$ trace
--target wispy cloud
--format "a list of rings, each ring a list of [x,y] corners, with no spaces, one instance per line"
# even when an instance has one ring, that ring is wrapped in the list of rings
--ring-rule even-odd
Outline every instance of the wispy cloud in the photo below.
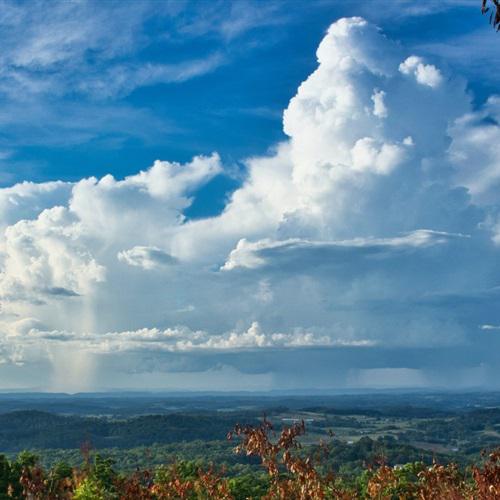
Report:
[[[417,48],[419,51],[437,56],[458,68],[466,74],[474,74],[477,78],[478,76],[487,81],[498,82],[500,78],[500,73],[493,68],[497,68],[500,61],[498,47],[498,36],[494,30],[485,28],[481,29],[438,41],[421,43]]]
[[[230,2],[222,0],[211,2],[194,2],[190,4],[192,8],[186,15],[179,18],[176,23],[179,33],[196,37],[206,35],[211,35],[219,37],[227,42],[234,40],[255,29],[277,26],[290,21],[290,11],[285,2],[273,0],[265,2],[250,0],[235,0]]]
[[[411,17],[425,16],[444,13],[448,11],[462,7],[468,7],[473,8],[480,13],[480,6],[476,0],[427,0],[424,2],[416,2],[413,0],[374,0],[370,2],[363,2],[360,6],[361,12],[372,19],[377,19],[381,20],[389,18],[396,19],[401,19]]]
[[[2,44],[0,60],[0,147],[10,154],[10,170],[15,170],[17,165],[16,150],[19,146],[61,147],[98,141],[100,145],[118,147],[129,138],[149,143],[177,130],[170,120],[147,104],[142,105],[127,99],[137,89],[159,85],[177,85],[209,74],[232,61],[236,54],[228,48],[253,30],[274,26],[286,22],[287,15],[282,2],[257,3],[249,1],[221,2],[180,2],[176,0],[129,2],[86,0],[74,2],[35,0],[28,5],[11,0],[6,0],[1,3],[0,26],[0,40]]]
[[[484,324],[480,326],[481,331],[482,330],[491,331],[496,331],[500,330],[500,326],[498,325],[496,325]]]
[[[159,135],[175,132],[175,126],[155,116],[149,109],[114,103],[105,104],[78,102],[43,102],[33,101],[21,102],[16,101],[4,103],[0,108],[0,129],[2,133],[0,144],[10,148],[11,158],[16,147],[33,145],[59,147],[65,147],[97,141],[105,147],[107,143],[117,145],[126,138],[135,137],[147,143],[158,138]],[[149,124],[147,128],[143,127],[145,123]]]
[[[135,64],[119,64],[111,66],[103,72],[97,72],[83,80],[75,82],[74,88],[85,94],[95,98],[114,98],[126,96],[137,88],[159,84],[180,83],[212,72],[225,63],[227,59],[218,51],[203,58],[184,61],[174,64],[141,63]]]
[[[49,94],[63,95],[79,91],[107,98],[121,96],[140,86],[161,83],[181,82],[211,71],[223,61],[221,55],[208,53],[205,57],[168,64],[150,61],[142,57],[132,64],[123,60],[124,56],[135,56],[154,41],[157,33],[151,34],[146,31],[145,22],[156,14],[167,21],[171,14],[166,5],[161,9],[153,2],[138,2],[125,5],[115,2],[98,3],[91,1],[77,2],[33,2],[28,8],[18,4],[5,4],[11,13],[0,25],[0,36],[3,48],[0,58],[0,92],[12,98],[18,97],[25,99],[26,95]]]

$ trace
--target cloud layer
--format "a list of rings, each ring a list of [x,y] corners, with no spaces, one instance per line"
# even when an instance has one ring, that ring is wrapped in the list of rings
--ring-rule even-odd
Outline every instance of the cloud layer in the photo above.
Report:
[[[499,97],[491,97],[481,109],[473,109],[465,81],[415,54],[409,53],[362,18],[347,18],[333,23],[317,49],[318,67],[300,86],[283,114],[284,130],[289,139],[274,146],[267,156],[246,159],[246,177],[218,217],[190,221],[184,214],[201,188],[225,170],[218,155],[196,157],[186,165],[157,160],[151,168],[125,178],[85,178],[76,182],[22,183],[0,190],[0,295],[1,299],[0,370],[3,380],[31,380],[53,389],[64,376],[73,390],[84,377],[92,387],[134,386],[138,382],[171,387],[174,374],[202,373],[222,389],[227,388],[220,373],[237,373],[242,387],[361,387],[370,385],[370,372],[381,386],[436,385],[489,385],[500,367],[486,346],[496,345],[500,272],[497,264],[500,241]],[[317,360],[301,379],[292,372],[294,364]],[[36,65],[54,64],[48,43],[46,57],[36,61]],[[65,347],[73,350],[74,363],[64,363]],[[33,376],[43,366],[50,367],[44,380]],[[32,64],[21,51],[15,60]],[[224,36],[237,36],[235,25]]]

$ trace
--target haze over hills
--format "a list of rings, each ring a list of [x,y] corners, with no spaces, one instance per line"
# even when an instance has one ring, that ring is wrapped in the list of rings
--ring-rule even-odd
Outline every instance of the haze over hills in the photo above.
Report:
[[[465,410],[471,408],[500,407],[500,393],[493,391],[481,392],[441,391],[419,391],[405,392],[392,390],[367,392],[363,391],[335,394],[319,391],[312,391],[308,394],[284,391],[275,391],[251,393],[242,391],[237,393],[217,392],[172,392],[164,391],[146,392],[130,391],[70,394],[62,393],[15,393],[0,393],[0,413],[22,410],[35,410],[60,414],[130,416],[147,414],[170,413],[186,410],[198,410],[216,411],[222,409],[235,411],[241,408],[251,408],[256,411],[264,411],[270,407],[285,406],[292,409],[308,406],[327,406],[339,409],[359,409],[375,411],[390,408],[414,408],[429,411]]]

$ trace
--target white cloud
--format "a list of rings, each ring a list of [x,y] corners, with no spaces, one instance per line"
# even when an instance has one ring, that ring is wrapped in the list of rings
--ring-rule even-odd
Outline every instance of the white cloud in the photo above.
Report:
[[[232,331],[222,334],[211,334],[201,330],[193,331],[186,327],[169,328],[165,330],[144,328],[136,331],[110,332],[99,334],[78,333],[54,330],[49,331],[41,329],[37,321],[31,319],[24,323],[17,322],[15,326],[16,334],[9,337],[13,345],[17,342],[27,345],[33,344],[39,345],[65,344],[69,347],[96,354],[107,354],[117,352],[137,351],[168,352],[221,351],[237,351],[242,349],[289,348],[338,345],[345,346],[368,346],[374,343],[370,341],[351,341],[347,339],[333,339],[326,335],[319,335],[300,328],[295,329],[288,333],[267,333],[263,331],[258,322],[253,322],[247,330],[241,331]]]
[[[200,59],[190,60],[175,64],[155,64],[151,63],[132,65],[116,65],[111,67],[103,74],[96,74],[78,83],[77,88],[82,93],[101,98],[111,98],[122,97],[131,93],[136,88],[164,83],[180,83],[212,72],[227,62],[222,54],[217,52]]]
[[[138,87],[158,83],[181,82],[211,72],[224,61],[220,54],[212,54],[201,60],[185,60],[177,64],[157,64],[147,61],[141,64],[129,65],[123,63],[123,55],[131,56],[151,44],[151,38],[143,27],[151,17],[162,18],[167,26],[171,23],[173,17],[185,8],[181,5],[175,6],[175,2],[142,2],[126,6],[113,3],[105,3],[98,6],[91,2],[56,2],[48,10],[43,2],[34,2],[28,9],[7,0],[2,7],[10,12],[0,27],[4,48],[1,55],[0,92],[22,99],[36,94],[70,94],[76,92],[89,93],[95,97],[115,97],[129,93]]]
[[[181,33],[196,36],[211,34],[215,34],[228,42],[240,38],[252,30],[273,27],[286,23],[290,16],[284,3],[272,0],[265,3],[246,0],[236,0],[229,3],[221,2],[213,2],[209,5],[205,3],[200,7],[195,4],[178,21],[178,29]],[[188,15],[194,13],[193,17]]]
[[[485,330],[490,331],[500,330],[500,326],[496,325],[493,325],[485,324],[480,326],[481,330]]]
[[[174,162],[156,161],[151,168],[120,180],[108,175],[98,180],[94,178],[83,179],[73,187],[69,208],[78,218],[86,229],[97,238],[108,240],[114,245],[128,244],[132,246],[141,245],[146,239],[148,243],[158,240],[163,243],[167,234],[178,224],[182,222],[182,211],[191,204],[190,194],[213,177],[220,173],[222,168],[218,154],[207,157],[196,157],[189,163],[184,165]]]
[[[427,0],[424,2],[415,2],[412,0],[392,0],[389,2],[386,0],[372,0],[370,3],[359,5],[364,15],[371,16],[372,19],[388,19],[392,22],[408,17],[414,18],[417,16],[447,15],[444,12],[459,8],[469,7],[472,14],[477,12],[477,2],[474,0]]]
[[[0,276],[0,293],[4,300],[28,299],[34,294],[48,294],[66,296],[71,296],[88,293],[93,283],[105,281],[105,268],[99,265],[85,246],[85,234],[80,223],[76,221],[65,207],[55,207],[43,210],[36,220],[22,220],[7,228],[4,235],[5,239],[3,251],[3,270]]]
[[[386,118],[388,115],[388,111],[384,101],[385,93],[386,92],[375,89],[373,94],[371,98],[373,102],[373,114],[380,118]]]
[[[199,189],[224,170],[219,156],[197,157],[185,164],[159,160],[146,170],[119,180],[110,175],[67,183],[24,183],[0,190],[0,291],[3,299],[0,317],[0,358],[4,366],[23,363],[26,370],[43,362],[56,366],[67,344],[83,357],[65,364],[98,369],[100,356],[105,356],[107,369],[123,373],[211,371],[220,365],[262,375],[278,384],[288,377],[295,350],[300,351],[300,362],[321,354],[314,380],[353,380],[376,374],[382,385],[387,376],[399,373],[418,384],[432,380],[439,360],[430,361],[429,352],[458,349],[457,362],[469,365],[489,355],[477,343],[477,324],[494,325],[500,322],[497,304],[500,278],[496,241],[500,241],[498,143],[498,99],[493,97],[480,110],[473,110],[464,81],[407,52],[360,17],[340,20],[331,26],[317,50],[318,68],[301,84],[284,113],[284,130],[288,138],[272,148],[266,156],[246,159],[247,175],[219,216],[190,221],[183,215]],[[341,374],[326,357],[353,350],[348,373]],[[35,62],[19,56],[27,64],[51,64],[49,43]],[[375,349],[383,349],[389,372],[380,372]],[[238,36],[237,25],[228,36]]]
[[[72,184],[59,181],[40,183],[28,182],[22,182],[11,187],[7,187],[0,190],[0,211],[1,215],[0,222],[3,230],[7,226],[13,224],[22,219],[30,219],[34,218],[45,209],[67,204],[72,188]]]
[[[441,85],[443,78],[440,71],[433,65],[427,64],[424,63],[422,58],[415,56],[409,56],[404,62],[400,64],[399,68],[400,72],[406,75],[413,75],[418,83],[434,88],[438,87]]]
[[[115,262],[118,253],[121,260],[131,265],[149,269],[175,262],[174,258],[154,245],[139,245],[143,241],[164,243],[169,232],[183,221],[182,210],[191,204],[190,193],[221,171],[220,159],[216,154],[210,157],[196,157],[186,165],[158,161],[148,170],[121,180],[106,176],[99,180],[94,178],[84,179],[73,184],[58,182],[40,184],[24,183],[0,190],[0,203],[3,207],[3,233],[0,245],[2,252],[2,270],[0,276],[0,291],[4,299],[11,301],[46,301],[56,297],[91,296],[95,285],[105,281],[107,268]],[[108,253],[115,249],[114,257]]]
[[[360,18],[340,20],[332,25],[317,51],[319,66],[299,88],[284,114],[284,130],[290,136],[291,154],[293,165],[292,180],[298,191],[294,209],[283,215],[288,222],[281,233],[291,236],[298,230],[297,225],[306,226],[302,230],[315,239],[327,237],[346,238],[384,231],[408,231],[432,225],[422,219],[415,228],[416,219],[427,203],[423,200],[428,194],[422,182],[422,162],[439,161],[449,143],[448,124],[469,109],[469,99],[460,80],[442,80],[437,88],[427,87],[438,83],[430,75],[433,71],[419,59],[415,70],[423,85],[415,85],[399,70],[411,61],[399,47],[388,40],[375,28]],[[395,220],[408,210],[403,206],[397,209],[391,204],[382,205],[380,200],[395,182],[407,187],[410,196],[400,202],[415,209],[410,226],[408,217]],[[391,112],[384,118],[373,112],[373,95],[383,96],[384,107]],[[410,184],[423,186],[421,190],[410,189]],[[390,174],[394,182],[381,178]],[[440,109],[440,114],[434,113],[430,109]]]
[[[394,169],[404,160],[405,155],[403,147],[398,145],[382,143],[377,144],[377,141],[370,137],[365,137],[357,141],[351,151],[352,161],[352,167],[354,171],[371,171],[383,175],[389,174]]]

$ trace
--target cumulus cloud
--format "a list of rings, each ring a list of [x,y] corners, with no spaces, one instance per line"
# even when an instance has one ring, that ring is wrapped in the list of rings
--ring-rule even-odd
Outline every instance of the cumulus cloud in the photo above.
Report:
[[[116,244],[122,236],[125,241],[130,242],[132,237],[150,239],[157,233],[166,231],[182,219],[182,211],[191,204],[190,194],[220,172],[222,168],[218,154],[208,157],[195,157],[190,163],[183,165],[174,162],[156,161],[151,168],[120,180],[108,175],[100,179],[93,178],[83,179],[74,185],[69,203],[70,211],[75,214],[87,230],[98,236],[110,239]]]
[[[400,72],[406,75],[413,75],[419,84],[428,86],[432,88],[438,87],[442,82],[443,78],[440,71],[433,65],[424,63],[421,57],[414,56],[409,56],[404,62],[400,64],[399,69]]]
[[[98,335],[59,331],[47,331],[31,328],[27,331],[24,324],[25,336],[22,341],[58,341],[74,343],[78,345],[80,349],[85,349],[97,353],[103,353],[140,350],[147,351],[186,352],[200,350],[229,350],[272,348],[284,348],[338,345],[351,345],[350,341],[345,339],[335,340],[327,336],[318,336],[299,328],[289,333],[267,333],[263,331],[258,322],[253,322],[246,331],[233,331],[221,334],[210,334],[203,330],[193,331],[186,327],[169,328],[165,330],[144,328],[136,331],[110,332]],[[371,341],[354,342],[354,345],[373,345]]]
[[[293,165],[292,180],[298,191],[295,207],[284,214],[287,223],[282,225],[282,234],[292,235],[299,230],[317,238],[344,238],[425,228],[444,229],[448,223],[435,220],[445,214],[434,214],[431,221],[425,211],[432,190],[439,189],[436,183],[425,190],[423,162],[439,162],[449,143],[448,124],[469,109],[469,100],[462,81],[453,78],[439,85],[416,84],[399,70],[408,59],[402,50],[383,36],[376,28],[360,18],[342,19],[332,25],[317,51],[319,66],[300,87],[284,113],[284,130],[290,136],[291,154]],[[393,203],[381,204],[380,199],[391,196]],[[432,108],[441,110],[442,116],[429,112]],[[418,64],[427,67],[420,58]],[[385,53],[382,58],[376,51]]]
[[[212,376],[217,367],[265,376],[266,383],[277,386],[323,384],[331,386],[366,385],[373,374],[382,385],[395,374],[404,375],[407,384],[449,384],[473,372],[479,385],[498,370],[477,324],[486,330],[500,323],[498,249],[500,238],[498,98],[492,97],[479,109],[473,109],[465,81],[443,70],[437,63],[409,53],[362,18],[335,21],[317,48],[317,69],[300,85],[284,113],[283,125],[287,138],[265,156],[246,159],[246,176],[219,216],[191,221],[183,215],[201,187],[225,170],[217,153],[182,164],[158,160],[148,169],[120,180],[110,176],[82,179],[73,183],[24,183],[0,190],[0,292],[2,296],[0,354],[5,366],[23,363],[26,370],[43,361],[56,365],[66,345],[90,360],[72,365],[125,374],[204,371]],[[304,362],[315,367],[301,378],[290,367]],[[455,364],[443,361],[443,353],[455,358]]]
[[[0,213],[2,214],[0,221],[3,231],[8,226],[24,219],[33,219],[46,208],[67,205],[72,187],[70,183],[58,181],[41,183],[23,182],[0,190]]]
[[[97,263],[85,245],[85,236],[82,226],[64,206],[44,210],[35,220],[22,220],[6,228],[4,235],[3,254],[3,270],[0,276],[0,294],[4,300],[28,299],[42,293],[63,296],[72,296],[89,292],[93,283],[105,280],[105,269]]]
[[[388,111],[385,105],[384,99],[386,95],[384,91],[380,91],[375,89],[372,96],[373,106],[373,114],[378,117],[382,118],[386,118],[388,115]]]

